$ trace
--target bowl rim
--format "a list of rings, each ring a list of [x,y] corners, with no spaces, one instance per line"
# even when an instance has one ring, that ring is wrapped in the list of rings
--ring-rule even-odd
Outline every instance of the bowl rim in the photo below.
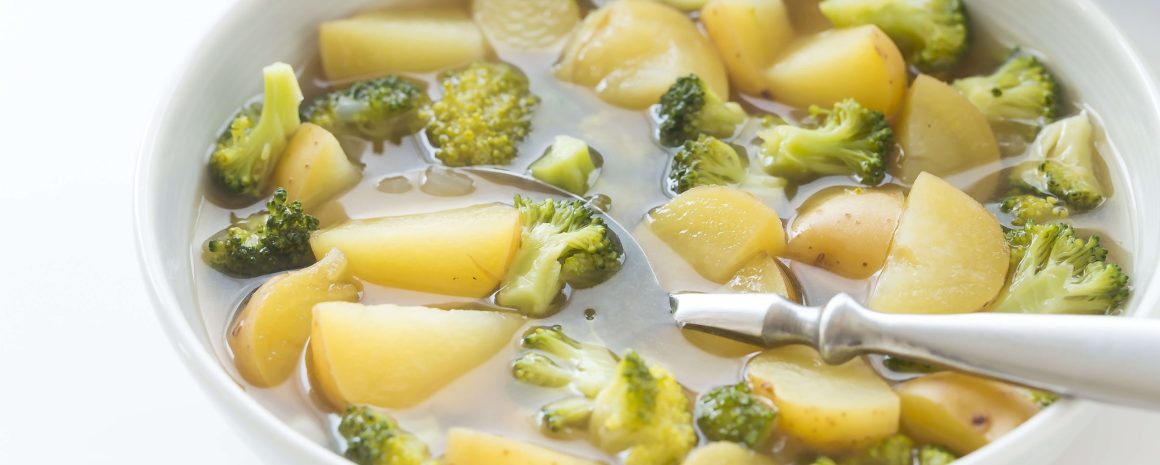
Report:
[[[233,30],[266,0],[238,0],[220,13],[189,53],[172,68],[155,107],[136,162],[132,203],[136,253],[141,274],[156,316],[174,348],[194,377],[220,410],[235,427],[247,429],[292,455],[307,458],[313,463],[348,464],[339,453],[310,440],[278,418],[247,393],[225,370],[218,359],[202,343],[180,312],[181,305],[170,283],[165,279],[160,258],[157,253],[158,239],[151,228],[155,221],[150,211],[156,200],[149,183],[161,140],[161,130],[174,113],[170,111],[190,83],[183,72],[212,55],[210,45],[227,32]],[[1010,445],[1025,441],[1031,437],[1052,434],[1047,425],[1067,425],[1094,414],[1100,406],[1090,401],[1064,398],[999,439],[957,461],[963,465],[980,465],[1007,454],[1016,453]],[[1070,0],[1088,15],[1085,19],[1115,44],[1131,65],[1131,77],[1143,84],[1152,111],[1160,119],[1160,85],[1137,51],[1102,8],[1091,0]],[[1144,288],[1160,286],[1160,277],[1154,277]],[[266,457],[255,451],[255,456],[261,461],[268,461]]]

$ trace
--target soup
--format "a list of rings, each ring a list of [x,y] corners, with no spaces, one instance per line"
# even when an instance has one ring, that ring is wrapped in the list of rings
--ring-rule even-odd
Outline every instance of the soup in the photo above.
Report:
[[[1100,158],[1112,155],[1095,115],[1041,57],[979,24],[965,24],[957,2],[929,2],[915,8],[858,6],[904,2],[740,0],[575,3],[571,0],[475,1],[373,11],[319,25],[319,61],[263,69],[266,91],[226,122],[222,138],[210,148],[209,177],[192,248],[200,309],[222,364],[255,399],[299,432],[358,463],[417,464],[440,458],[446,464],[547,463],[704,464],[946,463],[996,440],[1054,401],[1053,395],[896,359],[827,366],[812,349],[796,346],[766,349],[680,329],[665,315],[634,315],[609,288],[632,264],[647,263],[668,291],[775,293],[814,306],[842,291],[881,311],[924,313],[987,311],[1114,314],[1127,296],[1128,236],[1125,200],[1114,193],[1120,179]],[[920,40],[893,19],[908,15],[937,19]],[[476,165],[530,175],[557,188],[489,176]],[[628,239],[603,226],[601,212],[632,232]],[[646,255],[619,243],[639,241]]]

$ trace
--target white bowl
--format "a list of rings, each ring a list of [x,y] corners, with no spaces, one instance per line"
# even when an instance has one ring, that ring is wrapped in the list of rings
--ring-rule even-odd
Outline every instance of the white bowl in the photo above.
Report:
[[[209,339],[220,334],[217,328],[207,331],[196,302],[192,279],[190,244],[202,184],[207,146],[215,139],[222,123],[243,101],[260,92],[260,80],[253,78],[261,67],[275,61],[304,64],[316,53],[315,30],[319,21],[342,17],[367,7],[404,3],[367,0],[241,0],[200,45],[157,113],[138,166],[135,204],[139,254],[148,286],[152,291],[156,311],[173,343],[205,389],[260,456],[272,464],[349,464],[339,455],[297,433],[254,401],[227,373],[214,354]],[[1155,147],[1160,136],[1160,99],[1145,68],[1116,28],[1089,0],[976,0],[969,3],[971,16],[1007,40],[1043,52],[1057,76],[1099,116],[1109,139],[1121,158],[1108,161],[1117,183],[1117,203],[1132,213],[1130,250],[1134,250],[1131,269],[1136,289],[1131,306],[1136,317],[1155,316],[1160,310],[1160,287],[1154,277],[1160,246],[1154,239],[1160,229],[1160,211],[1145,206],[1160,199],[1160,163]],[[1044,465],[1057,462],[1062,444],[1069,444],[1096,406],[1078,401],[1063,401],[995,443],[957,462],[963,465]]]

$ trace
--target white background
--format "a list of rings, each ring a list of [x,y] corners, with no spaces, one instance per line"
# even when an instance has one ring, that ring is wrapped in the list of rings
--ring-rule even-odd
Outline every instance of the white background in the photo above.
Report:
[[[257,464],[258,460],[222,421],[215,407],[195,384],[155,320],[138,272],[131,228],[132,175],[141,140],[162,91],[192,47],[233,0],[168,1],[164,0],[0,0],[0,257],[0,461],[4,465],[55,463],[200,465]],[[1066,465],[1157,463],[1160,447],[1160,415],[1109,408],[1091,425],[1080,443],[1072,444]],[[1160,3],[1149,0],[1099,0],[1155,70],[1160,71],[1160,32],[1156,32]]]

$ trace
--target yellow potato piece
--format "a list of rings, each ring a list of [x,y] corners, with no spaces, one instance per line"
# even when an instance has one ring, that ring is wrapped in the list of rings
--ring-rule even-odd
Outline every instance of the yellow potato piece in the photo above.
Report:
[[[798,209],[798,214],[790,225],[786,256],[796,261],[824,268],[844,277],[859,279],[870,277],[882,267],[903,209],[904,196],[900,188],[889,186],[874,188],[858,188],[838,186],[823,190],[812,196]]]
[[[362,286],[350,276],[346,260],[342,253],[335,250],[310,267],[274,276],[257,289],[236,318],[227,336],[227,342],[233,354],[236,367],[246,381],[258,387],[271,387],[287,380],[296,367],[310,333],[311,309],[316,303],[332,301],[358,302]]]
[[[930,76],[920,75],[913,82],[907,94],[903,107],[895,124],[895,138],[901,149],[900,156],[896,157],[890,168],[891,174],[908,183],[913,182],[921,172],[928,172],[937,176],[945,177],[976,167],[999,162],[1000,150],[988,120],[974,105],[950,86]],[[979,186],[981,195],[990,196],[995,187],[996,179],[990,178],[988,187]]]
[[[1004,283],[1009,265],[1009,253],[1003,232],[996,218],[972,198],[934,175],[923,173],[918,176],[910,192],[885,264],[871,293],[868,305],[875,310],[898,313],[965,313],[979,310],[995,297]]]
[[[523,323],[523,318],[514,314],[488,311],[454,310],[388,305],[367,306],[351,303],[329,302],[315,305],[310,343],[314,377],[323,396],[335,407],[340,409],[352,404],[367,404],[385,408],[408,408],[425,400],[451,382],[485,362],[509,342],[513,334]]]
[[[319,43],[324,74],[331,81],[344,81],[370,78],[392,73],[409,72],[429,72],[460,65],[485,58],[491,52],[482,32],[465,9],[457,7],[436,7],[421,9],[396,9],[363,13],[350,18],[324,22],[319,26]]]
[[[785,247],[784,231],[776,213],[751,194],[731,187],[715,186],[700,186],[687,191],[652,212],[649,217],[651,230],[705,278],[718,283],[724,283],[751,258],[763,252],[771,256],[778,256]]]
[[[777,294],[791,301],[801,302],[801,298],[794,280],[784,266],[774,257],[764,253],[760,253],[749,260],[737,271],[725,286],[729,291],[741,293],[770,293]]]
[[[712,0],[702,8],[700,20],[711,40],[716,47],[728,72],[731,84],[741,92],[753,95],[760,95],[767,91],[763,71],[771,65],[782,51],[795,37],[786,7],[782,0]]]
[[[779,430],[824,453],[866,447],[898,431],[900,406],[898,395],[859,358],[841,365],[827,365],[816,351],[809,347],[796,345],[767,350],[751,360],[746,370],[748,378],[755,392],[771,399],[779,409]]]
[[[1033,416],[1039,410],[1023,389],[998,382],[953,372],[941,372],[906,382],[896,386],[902,405],[901,423],[905,431],[918,441],[943,445],[961,455],[970,453],[1005,435]]]
[[[283,187],[287,190],[288,200],[301,202],[304,208],[308,211],[352,187],[361,179],[363,169],[348,158],[335,136],[325,129],[311,123],[303,123],[295,133],[280,158],[273,177],[275,186]]]
[[[604,463],[579,458],[536,445],[464,428],[451,428],[448,434],[447,449],[442,461],[443,465],[597,465]]]
[[[629,109],[643,109],[658,102],[662,94],[680,77],[697,73],[720,98],[728,98],[729,90],[726,72],[712,44],[704,37],[690,18],[672,7],[647,1],[617,1],[610,3],[587,16],[569,43],[555,72],[557,78],[591,88],[606,102]]]
[[[476,21],[493,41],[524,49],[533,49],[546,47],[556,44],[565,38],[576,26],[580,20],[580,10],[575,0],[473,0],[472,5],[472,12]]]
[[[756,453],[736,443],[730,442],[713,442],[693,450],[682,463],[682,465],[774,465],[773,459]]]
[[[476,298],[487,296],[496,288],[503,277],[519,244],[520,231],[519,214],[513,207],[499,204],[487,204],[458,209],[422,214],[354,220],[313,233],[310,244],[316,256],[320,256],[335,248],[342,250],[349,262],[352,273],[361,279],[384,286],[435,293]]]
[[[891,116],[899,109],[906,91],[908,78],[906,65],[898,49],[886,34],[873,25],[852,28],[832,30],[801,39],[790,46],[778,61],[766,70],[765,77],[773,99],[791,105],[804,108],[813,105],[829,108],[835,103],[850,97],[864,106]]]

